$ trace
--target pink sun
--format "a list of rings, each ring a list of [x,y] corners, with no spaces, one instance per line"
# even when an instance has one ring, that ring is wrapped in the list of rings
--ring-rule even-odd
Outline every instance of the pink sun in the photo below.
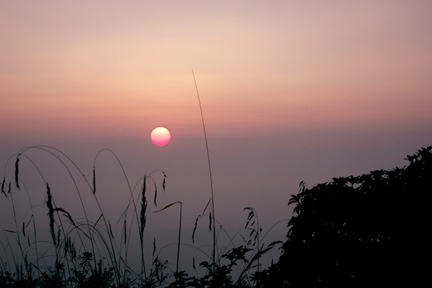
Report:
[[[151,133],[150,137],[153,143],[158,146],[163,146],[169,143],[170,139],[171,139],[171,135],[169,131],[169,130],[164,127],[156,127]]]

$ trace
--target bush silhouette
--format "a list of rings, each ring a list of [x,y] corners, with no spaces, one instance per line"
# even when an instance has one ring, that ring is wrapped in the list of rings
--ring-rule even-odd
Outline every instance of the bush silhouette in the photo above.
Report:
[[[432,158],[431,147],[420,149],[415,155],[406,157],[410,163],[407,167],[394,169],[390,171],[379,170],[358,177],[334,178],[331,182],[320,184],[309,190],[304,182],[300,182],[300,193],[292,196],[288,204],[295,204],[294,215],[289,222],[286,242],[282,246],[282,253],[278,262],[265,271],[256,275],[261,287],[323,287],[336,286],[357,287],[402,284],[412,286],[416,284],[424,283],[427,273],[426,241],[429,229],[430,209],[427,201],[432,190]]]

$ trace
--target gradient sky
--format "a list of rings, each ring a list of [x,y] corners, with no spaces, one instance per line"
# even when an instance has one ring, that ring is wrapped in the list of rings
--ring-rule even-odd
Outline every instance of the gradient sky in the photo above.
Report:
[[[90,175],[97,152],[107,146],[119,156],[133,183],[156,168],[167,172],[167,191],[160,199],[162,205],[181,200],[186,211],[184,230],[191,231],[196,216],[201,213],[210,196],[205,147],[200,113],[192,73],[194,69],[201,99],[209,141],[215,190],[216,216],[222,224],[236,231],[243,228],[247,214],[241,210],[248,205],[257,208],[264,230],[277,221],[292,216],[287,204],[291,194],[297,193],[299,181],[305,180],[309,186],[328,181],[333,177],[364,174],[377,169],[389,169],[406,165],[405,157],[414,153],[421,147],[432,145],[432,1],[402,1],[157,1],[0,1],[0,172],[4,172],[3,163],[22,147],[40,144],[52,145],[69,155]],[[164,126],[171,130],[172,140],[167,146],[157,147],[151,143],[149,134],[156,126]],[[100,170],[106,169],[105,179],[112,179],[119,171],[108,168],[111,158],[107,154]],[[118,196],[107,183],[107,206],[116,208]],[[171,216],[159,216],[154,221],[162,228]],[[283,224],[278,232],[281,238],[286,232]],[[67,199],[60,192],[57,199]]]

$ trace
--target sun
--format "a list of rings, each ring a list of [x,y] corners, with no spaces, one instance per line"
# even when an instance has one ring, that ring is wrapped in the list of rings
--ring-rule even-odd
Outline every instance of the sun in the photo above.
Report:
[[[154,129],[153,130],[150,135],[151,140],[155,145],[160,146],[164,146],[170,142],[171,136],[171,135],[168,129],[164,127],[158,127]]]

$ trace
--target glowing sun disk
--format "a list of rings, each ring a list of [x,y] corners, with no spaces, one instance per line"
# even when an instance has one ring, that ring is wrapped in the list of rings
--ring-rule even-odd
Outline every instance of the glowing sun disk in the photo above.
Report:
[[[151,132],[150,137],[153,143],[158,146],[163,146],[169,143],[170,139],[171,139],[171,135],[169,131],[169,130],[164,127],[157,127]]]

